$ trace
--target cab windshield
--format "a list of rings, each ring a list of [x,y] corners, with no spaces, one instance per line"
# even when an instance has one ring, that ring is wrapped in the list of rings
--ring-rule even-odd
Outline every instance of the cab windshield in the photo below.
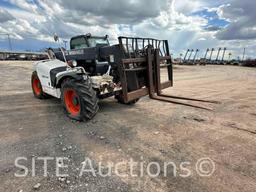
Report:
[[[73,49],[80,49],[87,48],[88,46],[85,38],[83,37],[79,37],[71,40],[70,48]]]

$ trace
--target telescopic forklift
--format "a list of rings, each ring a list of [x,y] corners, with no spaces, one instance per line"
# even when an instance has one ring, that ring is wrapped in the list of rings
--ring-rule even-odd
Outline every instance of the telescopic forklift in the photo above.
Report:
[[[65,111],[70,118],[80,121],[89,120],[95,116],[99,108],[98,104],[98,100],[114,96],[118,102],[131,105],[136,103],[141,98],[148,95],[151,99],[203,109],[210,110],[209,108],[197,106],[187,102],[185,103],[177,100],[186,100],[213,103],[218,102],[211,101],[171,96],[163,94],[162,90],[173,86],[173,69],[172,60],[169,51],[168,41],[149,38],[119,37],[117,45],[110,45],[107,35],[100,37],[88,34],[81,35],[71,38],[70,43],[70,50],[66,50],[62,48],[55,49],[49,48],[47,51],[49,56],[48,60],[39,61],[34,64],[34,70],[32,74],[31,81],[32,89],[35,97],[41,99],[51,96],[61,99]],[[167,69],[167,80],[162,83],[161,78],[162,67]],[[59,38],[55,36],[55,41]]]

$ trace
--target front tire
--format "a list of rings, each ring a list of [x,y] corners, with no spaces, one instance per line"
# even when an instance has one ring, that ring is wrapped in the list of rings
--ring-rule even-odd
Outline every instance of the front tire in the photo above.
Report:
[[[69,79],[63,82],[61,92],[61,98],[64,109],[69,117],[78,121],[85,121],[90,120],[95,116],[98,111],[99,108],[98,103],[98,99],[95,90],[93,90],[90,79],[88,77],[87,80],[78,81],[74,79]]]

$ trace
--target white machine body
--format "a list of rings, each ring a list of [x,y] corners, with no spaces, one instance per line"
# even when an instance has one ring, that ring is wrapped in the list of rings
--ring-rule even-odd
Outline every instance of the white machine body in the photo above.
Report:
[[[34,71],[36,71],[39,79],[40,79],[41,84],[43,91],[44,92],[54,97],[59,98],[61,97],[61,90],[52,85],[51,76],[50,72],[54,69],[62,67],[66,67],[66,70],[60,72],[56,74],[56,78],[57,82],[60,78],[67,76],[71,74],[78,74],[76,73],[82,74],[86,74],[84,68],[80,67],[73,67],[75,68],[68,67],[66,63],[56,59],[51,59],[49,60],[45,60],[34,63]],[[98,90],[102,93],[107,92],[105,91],[110,92],[117,88],[117,89],[121,89],[116,87],[115,86],[113,82],[113,77],[107,74],[106,74],[102,76],[94,76],[90,77],[86,75],[84,75],[84,79],[89,77],[91,79],[93,88]]]
[[[60,98],[61,93],[59,88],[57,89],[52,86],[51,83],[50,71],[55,68],[62,67],[66,67],[67,65],[66,63],[56,59],[52,60],[45,60],[34,63],[34,70],[36,71],[41,83],[43,91],[44,92],[48,94],[57,98]]]

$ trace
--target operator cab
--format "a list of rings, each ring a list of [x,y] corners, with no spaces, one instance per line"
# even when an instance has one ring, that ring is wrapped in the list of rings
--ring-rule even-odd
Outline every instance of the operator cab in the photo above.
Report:
[[[95,47],[110,46],[108,38],[108,35],[101,37],[97,36],[93,36],[89,33],[90,34],[82,35],[71,38],[70,43],[70,49],[73,50],[78,49],[82,49],[91,47]]]
[[[88,72],[92,75],[104,74],[108,71],[109,67],[109,64],[106,59],[102,59],[101,56],[100,49],[103,47],[109,47],[110,45],[108,38],[108,35],[102,36],[93,36],[89,33],[87,33],[89,34],[76,36],[71,38],[70,43],[70,51],[68,51],[68,55],[67,56],[68,60],[76,60],[78,65],[82,67]]]
[[[96,75],[102,75],[109,71],[110,66],[108,60],[104,57],[103,59],[101,49],[106,47],[110,47],[110,44],[108,39],[108,35],[104,36],[93,36],[89,33],[87,33],[89,34],[76,36],[71,38],[70,43],[70,50],[65,50],[65,53],[66,61],[76,61],[77,65],[77,67],[83,67],[91,76]],[[51,49],[51,50],[56,58],[60,60],[65,62],[65,60],[63,56],[63,54],[60,49]]]

